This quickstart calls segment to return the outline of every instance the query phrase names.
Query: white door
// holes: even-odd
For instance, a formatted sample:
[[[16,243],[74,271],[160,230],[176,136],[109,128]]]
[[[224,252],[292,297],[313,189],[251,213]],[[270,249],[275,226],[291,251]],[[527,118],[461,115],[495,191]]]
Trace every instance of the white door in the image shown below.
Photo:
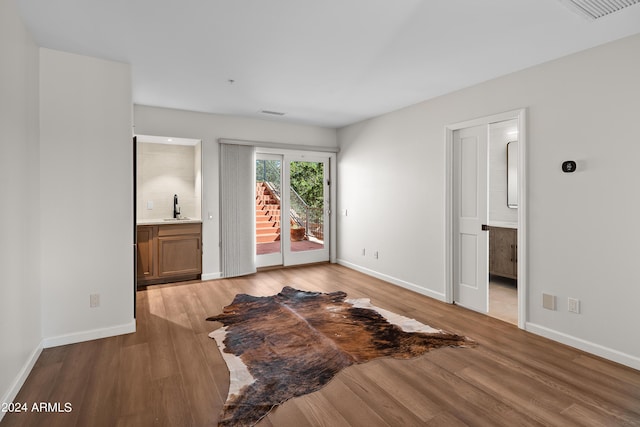
[[[315,156],[308,154],[276,154],[259,152],[256,156],[256,265],[260,267],[280,265],[291,265],[329,261],[329,220],[330,210],[329,171],[329,157]]]
[[[288,215],[288,221],[283,221],[283,235],[289,237],[284,239],[284,265],[293,265],[329,261],[329,226],[330,204],[329,177],[329,158],[302,154],[298,155],[286,155],[284,163],[284,188],[288,189],[285,193],[285,208]]]
[[[483,224],[487,224],[488,212],[488,125],[482,125],[453,131],[453,271],[454,303],[484,313],[488,312],[488,232],[483,230]]]

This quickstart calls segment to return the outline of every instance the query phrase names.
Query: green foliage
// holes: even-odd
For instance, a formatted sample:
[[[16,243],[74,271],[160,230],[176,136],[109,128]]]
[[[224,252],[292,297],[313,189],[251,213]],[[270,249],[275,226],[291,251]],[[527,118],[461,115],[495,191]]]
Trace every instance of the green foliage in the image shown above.
[[[302,161],[295,161],[291,163],[290,180],[290,185],[307,204],[313,208],[322,208],[324,199],[323,188],[323,164],[319,163]],[[256,160],[256,178],[257,182],[264,181],[272,183],[279,192],[280,172],[281,165],[279,160]]]
[[[324,198],[323,191],[323,164],[314,162],[296,161],[291,163],[290,181],[291,186],[310,207],[317,208],[323,207],[323,202]]]
[[[260,182],[263,181],[279,184],[280,180],[280,160],[256,160],[256,181]]]

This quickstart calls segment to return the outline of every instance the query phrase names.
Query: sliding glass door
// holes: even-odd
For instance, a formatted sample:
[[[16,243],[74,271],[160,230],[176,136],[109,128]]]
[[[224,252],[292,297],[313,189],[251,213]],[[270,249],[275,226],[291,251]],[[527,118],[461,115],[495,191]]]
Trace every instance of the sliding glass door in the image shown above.
[[[288,190],[288,223],[290,227],[288,242],[284,249],[285,257],[285,265],[292,265],[325,261],[329,261],[328,236],[329,200],[328,159],[300,155],[295,157],[289,156],[285,158],[286,186]]]
[[[256,261],[257,267],[263,267],[283,264],[282,236],[282,196],[282,156],[257,153],[256,158]]]
[[[306,154],[290,155],[278,155],[258,153],[256,157],[256,258],[258,267],[277,265],[292,265],[325,261],[329,261],[329,177],[329,158],[310,156]]]

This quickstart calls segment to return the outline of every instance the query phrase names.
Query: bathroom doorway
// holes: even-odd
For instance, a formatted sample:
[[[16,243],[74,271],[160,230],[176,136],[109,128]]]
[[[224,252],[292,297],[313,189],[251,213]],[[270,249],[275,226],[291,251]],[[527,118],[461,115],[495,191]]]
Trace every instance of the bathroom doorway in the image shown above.
[[[445,295],[446,301],[517,324],[522,329],[525,324],[526,291],[525,220],[526,187],[524,183],[525,111],[519,110],[446,126],[447,143],[447,284]],[[509,200],[509,183],[518,200]],[[510,143],[512,158],[507,162],[507,143]],[[509,314],[501,313],[501,308]]]
[[[518,321],[518,289],[517,285],[518,216],[517,169],[518,125],[516,118],[503,121],[488,124],[488,173],[489,178],[488,187],[488,206],[489,262],[489,298],[488,315],[516,325]]]

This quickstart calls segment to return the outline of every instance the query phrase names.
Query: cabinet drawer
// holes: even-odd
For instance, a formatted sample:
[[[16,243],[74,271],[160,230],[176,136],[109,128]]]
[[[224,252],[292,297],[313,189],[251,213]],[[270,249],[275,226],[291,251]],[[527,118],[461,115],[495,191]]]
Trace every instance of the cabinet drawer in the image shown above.
[[[158,237],[169,236],[187,234],[200,234],[201,230],[201,223],[190,223],[188,224],[174,224],[160,225],[158,228]]]

